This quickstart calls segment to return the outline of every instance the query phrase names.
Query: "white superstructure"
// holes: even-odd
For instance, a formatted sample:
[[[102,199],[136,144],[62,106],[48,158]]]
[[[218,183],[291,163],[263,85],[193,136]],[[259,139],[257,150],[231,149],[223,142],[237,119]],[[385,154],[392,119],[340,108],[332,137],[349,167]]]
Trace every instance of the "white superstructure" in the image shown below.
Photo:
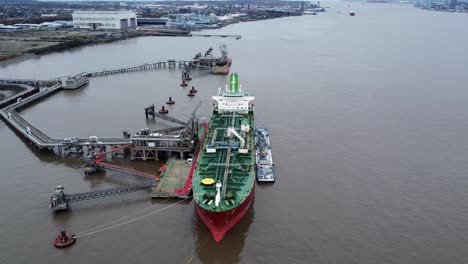
[[[227,112],[235,112],[243,114],[247,114],[253,107],[253,103],[254,97],[252,94],[244,93],[240,87],[238,83],[238,74],[231,74],[230,79],[230,85],[229,90],[226,86],[226,91],[222,92],[220,88],[218,93],[212,96],[214,102],[214,106],[218,113]]]
[[[73,20],[73,24],[75,28],[96,30],[99,29],[122,29],[136,27],[137,25],[136,14],[132,11],[74,11],[72,15]]]

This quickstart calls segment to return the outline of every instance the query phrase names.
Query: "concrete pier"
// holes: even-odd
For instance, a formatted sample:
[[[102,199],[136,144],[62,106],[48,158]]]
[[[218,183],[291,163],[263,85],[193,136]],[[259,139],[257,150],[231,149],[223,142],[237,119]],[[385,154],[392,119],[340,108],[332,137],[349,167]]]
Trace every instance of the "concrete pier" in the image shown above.
[[[175,189],[180,189],[184,187],[189,176],[190,169],[193,163],[189,163],[187,160],[171,159],[167,164],[165,168],[160,176],[160,182],[158,186],[152,188],[151,193],[151,198],[166,198],[173,197],[186,198],[188,195],[179,195],[175,193]]]

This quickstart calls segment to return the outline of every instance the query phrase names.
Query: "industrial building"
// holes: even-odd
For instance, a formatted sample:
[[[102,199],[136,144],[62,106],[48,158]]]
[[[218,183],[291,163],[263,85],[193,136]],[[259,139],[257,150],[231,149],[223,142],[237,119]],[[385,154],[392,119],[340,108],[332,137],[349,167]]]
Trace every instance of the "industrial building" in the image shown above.
[[[90,29],[94,30],[103,29],[122,29],[129,28],[137,26],[136,20],[136,16],[135,12],[129,11],[74,11],[72,15],[73,20],[73,24],[75,28],[84,29]]]

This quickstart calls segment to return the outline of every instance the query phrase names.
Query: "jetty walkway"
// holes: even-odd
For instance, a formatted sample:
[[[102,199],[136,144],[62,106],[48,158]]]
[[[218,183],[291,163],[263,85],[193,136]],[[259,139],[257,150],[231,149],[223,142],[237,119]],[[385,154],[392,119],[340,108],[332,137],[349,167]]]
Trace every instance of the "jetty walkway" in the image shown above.
[[[104,150],[108,147],[113,148],[132,143],[130,139],[126,137],[118,138],[98,138],[94,136],[87,138],[65,138],[61,139],[51,138],[35,126],[24,119],[18,112],[31,104],[39,101],[61,90],[76,89],[88,82],[88,78],[108,75],[151,70],[165,68],[178,68],[190,69],[193,65],[193,61],[189,60],[181,60],[171,59],[111,69],[105,69],[94,71],[80,73],[74,76],[66,75],[60,76],[54,79],[47,80],[31,79],[22,79],[0,78],[0,85],[21,85],[29,89],[27,95],[18,96],[14,98],[9,98],[7,102],[1,105],[0,116],[11,127],[18,133],[31,142],[39,149],[47,149],[52,151],[56,148],[59,153],[66,152],[82,152],[84,146],[90,149],[99,148]],[[187,124],[174,119],[169,121],[186,126]],[[162,118],[167,120],[171,117],[163,116]],[[177,130],[184,128],[179,126]],[[44,87],[39,89],[36,87]]]
[[[27,106],[53,94],[61,90],[62,88],[61,84],[55,84],[54,86],[46,88],[35,94],[24,99],[20,98],[14,103],[0,110],[0,115],[5,121],[9,125],[17,132],[26,138],[31,142],[39,149],[47,149],[51,150],[56,147],[68,148],[72,147],[95,146],[112,146],[129,144],[130,140],[126,138],[102,138],[94,140],[82,138],[78,138],[70,140],[62,139],[53,139],[24,119],[18,112],[20,110]]]
[[[118,68],[110,69],[106,69],[89,72],[80,73],[86,77],[94,77],[106,75],[125,73],[132,72],[145,71],[165,68],[167,67],[169,68],[184,67],[192,65],[192,61],[184,60],[177,60],[173,59],[171,60],[167,60],[148,63],[141,64],[132,66],[127,66]]]

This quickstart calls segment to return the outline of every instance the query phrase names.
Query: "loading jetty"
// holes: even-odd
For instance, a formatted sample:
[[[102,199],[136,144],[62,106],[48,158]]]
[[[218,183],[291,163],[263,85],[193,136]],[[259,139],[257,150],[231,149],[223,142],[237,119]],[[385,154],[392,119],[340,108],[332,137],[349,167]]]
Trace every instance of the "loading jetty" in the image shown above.
[[[190,34],[187,36],[194,37],[212,37],[229,38],[235,38],[237,40],[241,39],[243,37],[240,35],[230,35],[214,34]]]
[[[57,93],[75,90],[87,85],[92,79],[102,76],[168,68],[178,68],[182,70],[182,78],[192,81],[188,74],[193,69],[203,70],[208,69],[212,72],[214,66],[200,64],[200,58],[189,60],[177,60],[173,59],[111,69],[106,69],[81,73],[74,75],[66,74],[50,79],[0,79],[0,86],[18,86],[22,92],[6,98],[0,102],[0,116],[12,130],[35,150],[45,151],[59,155],[70,155],[85,156],[86,164],[83,170],[86,177],[101,171],[110,171],[127,176],[128,182],[118,187],[88,192],[66,193],[64,186],[57,186],[50,200],[50,207],[55,211],[68,210],[68,204],[83,201],[125,194],[137,191],[150,191],[150,197],[159,198],[173,197],[186,199],[190,196],[192,179],[199,150],[204,139],[208,124],[199,123],[196,113],[201,103],[197,105],[187,120],[180,120],[169,115],[167,111],[163,112],[156,110],[154,104],[145,108],[146,118],[158,118],[173,124],[169,127],[153,130],[145,128],[135,133],[122,132],[122,137],[98,137],[93,135],[85,138],[73,137],[55,138],[50,136],[21,116],[21,111]],[[171,157],[165,170],[159,174],[148,173],[116,165],[105,161],[107,157],[113,157],[120,154],[129,155],[131,160],[153,160],[158,161],[162,155]],[[178,154],[176,159],[173,159],[174,154]],[[223,57],[227,54],[224,48]]]
[[[109,75],[152,70],[167,68],[183,68],[183,74],[187,74],[193,69],[209,69],[212,73],[217,65],[213,65],[214,60],[209,65],[199,58],[195,56],[193,60],[179,60],[173,59],[111,69],[105,69],[89,72],[84,72],[74,75],[67,74],[49,80],[27,79],[0,79],[0,85],[22,85],[28,89],[29,93],[18,97],[13,100],[10,98],[1,105],[0,116],[5,122],[19,134],[33,144],[37,149],[46,150],[55,150],[61,153],[78,153],[83,152],[83,147],[89,147],[103,149],[115,147],[130,144],[132,140],[128,137],[114,138],[100,138],[93,136],[86,138],[79,138],[73,137],[61,139],[55,139],[50,137],[27,121],[19,115],[19,111],[52,95],[58,92],[66,90],[75,90],[89,83],[90,78]],[[145,153],[133,151],[133,159],[146,159],[150,157]],[[136,145],[145,144],[142,137],[139,138],[135,137]],[[186,122],[170,119],[181,125],[186,126]],[[222,52],[223,57],[227,56],[227,52],[224,44]],[[175,131],[171,127],[168,131]],[[156,160],[158,155],[153,155]],[[166,121],[171,117],[165,117]],[[156,117],[163,118],[161,115]],[[164,130],[161,132],[168,132]],[[188,145],[182,144],[187,147]]]
[[[192,179],[196,164],[205,139],[209,124],[207,123],[201,123],[199,127],[197,147],[195,151],[195,157],[185,160],[180,160],[172,159],[167,162],[162,169],[160,175],[160,184],[151,189],[151,197],[156,198],[167,198],[171,197],[186,198],[190,196]]]

